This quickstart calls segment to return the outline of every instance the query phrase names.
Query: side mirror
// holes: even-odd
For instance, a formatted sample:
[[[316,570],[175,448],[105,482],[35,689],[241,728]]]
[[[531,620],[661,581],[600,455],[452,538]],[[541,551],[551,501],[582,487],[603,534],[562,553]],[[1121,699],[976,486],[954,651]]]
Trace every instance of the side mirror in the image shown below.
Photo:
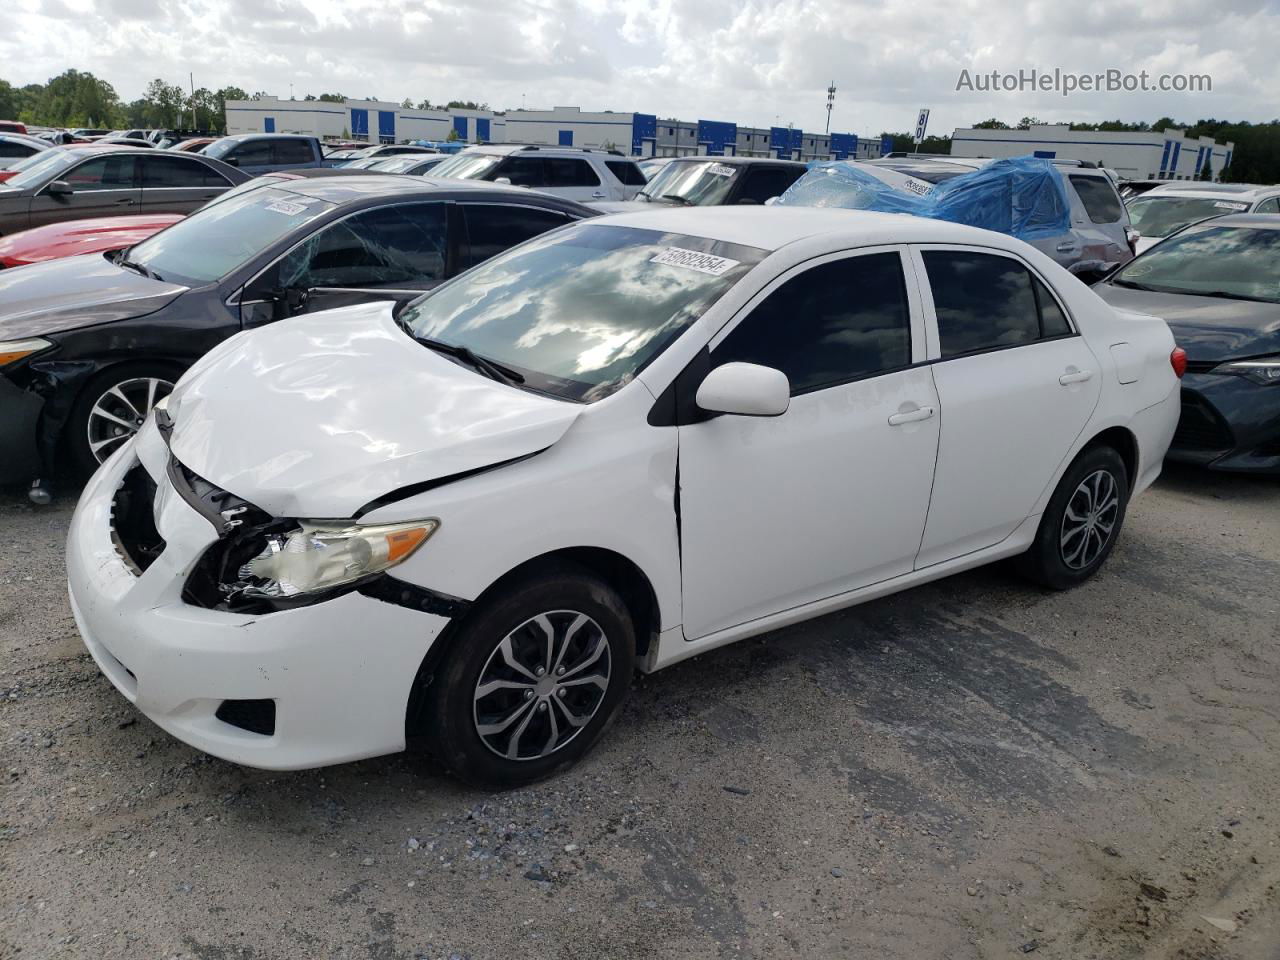
[[[788,378],[779,370],[755,364],[742,362],[731,362],[715,368],[704,378],[695,395],[697,407],[708,412],[761,417],[773,417],[783,415],[789,407],[790,389]]]
[[[511,181],[509,177],[503,176],[495,178],[493,182],[500,184],[511,185]]]
[[[736,205],[760,205],[760,201],[752,198],[742,198],[736,201]]]
[[[233,156],[233,157],[222,158],[222,162],[234,167],[239,167],[240,163],[239,159]]]
[[[47,194],[54,197],[66,197],[73,194],[74,190],[70,184],[64,180],[55,180],[50,183],[46,189]]]

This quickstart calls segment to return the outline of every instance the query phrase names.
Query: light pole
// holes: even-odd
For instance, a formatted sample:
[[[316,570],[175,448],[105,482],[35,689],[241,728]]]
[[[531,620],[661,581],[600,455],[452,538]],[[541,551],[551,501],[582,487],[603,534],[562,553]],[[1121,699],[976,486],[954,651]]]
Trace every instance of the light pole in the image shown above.
[[[830,124],[831,114],[837,89],[833,80],[831,84],[827,89],[827,96],[826,109],[827,115],[825,132],[829,135],[830,129]]]

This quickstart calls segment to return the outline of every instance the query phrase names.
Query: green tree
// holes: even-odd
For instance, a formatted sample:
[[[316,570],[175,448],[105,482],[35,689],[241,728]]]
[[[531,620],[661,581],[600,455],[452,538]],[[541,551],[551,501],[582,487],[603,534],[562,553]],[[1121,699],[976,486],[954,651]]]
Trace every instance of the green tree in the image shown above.
[[[1019,120],[1016,126],[1017,130],[1030,130],[1032,126],[1040,125],[1044,122],[1039,119],[1034,117],[1025,116]]]
[[[490,109],[488,103],[478,103],[474,101],[452,100],[446,104],[446,109],[450,109],[454,108],[486,111]]]
[[[429,110],[436,109],[428,99],[423,99],[416,104],[416,109],[423,110]]]
[[[341,103],[346,101],[346,96],[340,93],[323,93],[318,97],[319,101]]]
[[[146,126],[157,128],[181,126],[181,114],[186,104],[187,97],[180,86],[167,83],[158,77],[147,84],[142,99],[146,105],[144,109]]]
[[[995,118],[990,118],[972,125],[974,129],[989,129],[1006,130],[1010,129],[1009,125]]]

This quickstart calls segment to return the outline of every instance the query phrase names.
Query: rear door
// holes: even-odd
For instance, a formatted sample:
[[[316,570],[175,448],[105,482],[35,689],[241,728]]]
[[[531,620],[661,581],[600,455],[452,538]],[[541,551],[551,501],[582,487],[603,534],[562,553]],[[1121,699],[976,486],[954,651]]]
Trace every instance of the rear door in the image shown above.
[[[168,153],[140,158],[141,174],[141,208],[143,213],[164,213],[187,214],[218,196],[231,186],[230,182],[218,172],[197,159]]]
[[[601,178],[588,160],[581,157],[547,157],[542,159],[546,169],[547,187],[557,195],[581,201],[596,199],[610,199],[609,195]]]
[[[1093,413],[1101,389],[1100,365],[1047,284],[1018,257],[993,250],[931,245],[914,249],[919,274],[931,340],[932,369],[941,407],[941,437],[927,523],[916,567],[921,568],[1000,543],[1029,515]]]
[[[52,196],[47,186],[38,192],[31,201],[30,227],[76,219],[139,213],[141,192],[137,179],[136,155],[105,152],[77,164],[59,178],[71,186],[74,193],[64,196]]]

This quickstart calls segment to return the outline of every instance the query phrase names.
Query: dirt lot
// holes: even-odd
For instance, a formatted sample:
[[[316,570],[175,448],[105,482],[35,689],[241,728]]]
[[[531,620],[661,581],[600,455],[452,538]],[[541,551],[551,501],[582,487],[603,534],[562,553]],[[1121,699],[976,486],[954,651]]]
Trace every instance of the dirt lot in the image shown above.
[[[1133,505],[1121,544],[1100,577],[1072,593],[1048,595],[989,568],[712,653],[638,682],[620,723],[585,765],[544,785],[498,796],[469,791],[415,759],[396,757],[283,776],[239,768],[197,753],[156,729],[108,686],[79,642],[64,596],[62,545],[72,503],[35,511],[13,494],[0,497],[0,704],[0,957],[245,958],[775,957],[942,958],[1280,958],[1280,482],[1177,471]]]

